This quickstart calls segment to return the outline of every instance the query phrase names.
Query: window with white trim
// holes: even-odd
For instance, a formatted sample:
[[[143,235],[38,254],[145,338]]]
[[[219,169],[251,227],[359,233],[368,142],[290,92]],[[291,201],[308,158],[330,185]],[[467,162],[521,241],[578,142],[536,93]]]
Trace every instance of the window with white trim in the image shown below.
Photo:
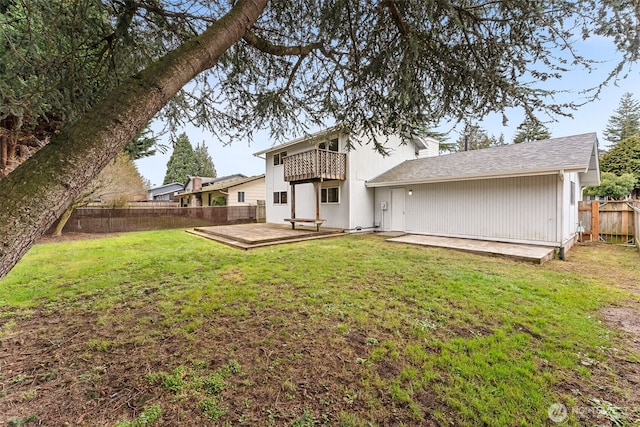
[[[321,191],[321,203],[339,203],[339,188],[337,187],[328,187],[326,188],[322,188]]]
[[[273,195],[273,203],[276,204],[287,204],[287,191],[282,191],[280,192],[274,192]]]
[[[273,161],[274,166],[280,165],[283,164],[283,158],[287,156],[287,152],[285,151],[281,151],[283,152],[276,153],[274,154]]]
[[[322,142],[318,144],[318,148],[322,150],[326,150],[336,152],[340,151],[339,150],[338,138],[334,138],[327,142]]]
[[[237,195],[237,199],[238,203],[242,203],[245,202],[245,192],[243,191],[238,191]]]

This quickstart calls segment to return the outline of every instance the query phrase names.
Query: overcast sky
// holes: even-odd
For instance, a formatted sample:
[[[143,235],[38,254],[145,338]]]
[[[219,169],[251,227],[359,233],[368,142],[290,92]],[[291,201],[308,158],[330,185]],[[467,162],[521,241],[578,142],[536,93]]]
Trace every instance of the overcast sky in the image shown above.
[[[599,99],[585,105],[573,112],[573,117],[558,117],[552,122],[546,124],[554,138],[596,131],[601,147],[606,145],[602,134],[610,117],[618,106],[623,93],[630,92],[636,99],[640,98],[640,64],[626,71],[626,77],[608,85],[601,93]],[[238,142],[225,146],[209,134],[197,128],[191,126],[184,128],[193,146],[204,141],[212,157],[219,177],[239,173],[249,176],[264,173],[265,161],[252,155],[253,153],[269,147],[274,144],[266,131],[256,133],[252,142]],[[560,96],[555,101],[571,101],[579,103],[584,101],[583,90],[594,86],[603,80],[616,61],[616,53],[605,39],[595,38],[579,45],[582,52],[591,57],[601,61],[596,71],[590,73],[580,70],[574,70],[559,82],[555,82],[547,88],[568,91]],[[506,142],[511,143],[518,125],[525,119],[521,111],[507,111],[509,123],[503,127],[501,114],[492,115],[481,122],[481,126],[491,135],[498,136],[503,133]],[[153,186],[161,185],[166,171],[166,165],[171,155],[171,150],[135,162],[141,174],[150,181]],[[448,140],[453,141],[458,140],[459,134],[452,124],[443,123],[437,130],[449,133]],[[169,145],[168,135],[161,142]]]

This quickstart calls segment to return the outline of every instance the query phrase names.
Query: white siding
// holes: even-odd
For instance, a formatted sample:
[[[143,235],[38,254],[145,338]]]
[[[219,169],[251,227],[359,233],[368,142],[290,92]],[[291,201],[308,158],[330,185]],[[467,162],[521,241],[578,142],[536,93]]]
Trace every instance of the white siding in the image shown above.
[[[365,186],[366,181],[372,179],[404,161],[416,158],[415,146],[411,142],[403,145],[400,137],[390,136],[386,144],[390,151],[390,156],[383,156],[375,151],[371,143],[367,145],[354,142],[355,149],[349,152],[347,169],[348,179],[348,194],[350,206],[348,225],[343,228],[352,229],[359,227],[368,228],[374,226],[374,190]]]
[[[558,175],[468,181],[418,185],[405,187],[405,232],[483,239],[544,244],[554,244],[558,243],[557,192]],[[389,229],[391,211],[389,189],[379,187],[376,191],[376,220],[385,229]],[[380,206],[381,201],[386,201],[389,205],[383,216]]]
[[[290,204],[274,205],[273,200],[273,193],[277,191],[286,191],[290,194],[289,184],[284,181],[283,165],[273,166],[273,155],[279,151],[267,153],[266,158],[266,171],[265,169],[266,191],[265,197],[266,203],[266,222],[271,223],[284,223],[284,219],[290,217]],[[289,148],[285,150],[289,153],[295,152]]]
[[[419,151],[419,158],[426,157],[434,157],[439,155],[439,141],[430,137],[421,139],[424,144],[425,142],[426,148]]]
[[[563,235],[562,237],[563,243],[574,238],[576,234],[579,220],[578,219],[578,203],[581,198],[581,185],[580,178],[578,173],[565,173],[562,182],[563,191],[562,204],[564,209],[563,218]],[[571,186],[574,186],[574,199],[571,198],[572,194]]]
[[[230,188],[227,200],[227,206],[236,206],[257,205],[257,200],[266,200],[265,187],[265,178],[261,178],[242,184]],[[238,202],[238,192],[242,191],[245,192],[245,202]]]

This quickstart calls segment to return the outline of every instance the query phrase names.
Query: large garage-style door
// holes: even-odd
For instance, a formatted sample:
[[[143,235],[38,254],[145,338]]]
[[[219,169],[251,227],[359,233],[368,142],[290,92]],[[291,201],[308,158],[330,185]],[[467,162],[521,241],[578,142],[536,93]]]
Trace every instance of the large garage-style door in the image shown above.
[[[504,239],[510,241],[555,242],[558,236],[557,209],[558,179],[557,175],[481,180],[417,185],[412,187],[411,196],[406,196],[404,223],[406,232],[485,239]]]

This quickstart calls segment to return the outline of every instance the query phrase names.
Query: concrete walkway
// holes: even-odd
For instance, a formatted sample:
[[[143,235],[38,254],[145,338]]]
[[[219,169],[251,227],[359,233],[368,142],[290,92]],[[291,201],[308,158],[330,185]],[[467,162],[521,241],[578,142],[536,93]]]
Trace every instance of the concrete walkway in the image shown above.
[[[551,247],[498,242],[456,238],[408,234],[403,236],[387,239],[387,241],[394,242],[453,249],[480,254],[485,254],[497,256],[502,256],[534,263],[541,264],[549,260],[554,258],[555,249]]]
[[[217,226],[199,227],[192,230],[187,230],[189,233],[225,244],[236,248],[247,249],[301,241],[345,235],[341,230],[326,228],[321,228],[317,232],[315,227],[307,227],[298,225],[295,230],[289,225],[265,223],[254,224],[244,224]]]

